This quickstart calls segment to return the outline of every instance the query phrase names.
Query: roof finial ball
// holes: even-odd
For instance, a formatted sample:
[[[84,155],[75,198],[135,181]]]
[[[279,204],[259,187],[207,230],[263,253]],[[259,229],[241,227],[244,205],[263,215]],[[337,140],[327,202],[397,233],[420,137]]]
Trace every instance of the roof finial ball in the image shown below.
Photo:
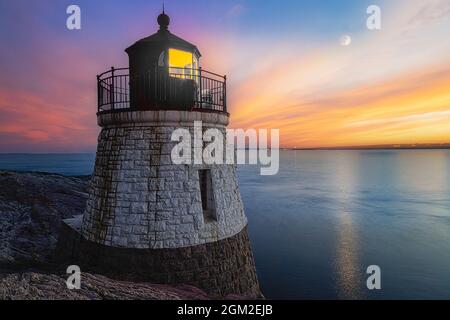
[[[158,16],[157,21],[160,27],[160,30],[167,30],[170,23],[170,18],[166,13],[165,15],[164,6],[163,4],[163,12]]]

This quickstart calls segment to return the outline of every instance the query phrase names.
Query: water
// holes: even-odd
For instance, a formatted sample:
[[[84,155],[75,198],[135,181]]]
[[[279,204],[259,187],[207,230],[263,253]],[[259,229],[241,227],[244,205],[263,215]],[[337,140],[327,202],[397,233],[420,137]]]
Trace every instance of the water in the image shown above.
[[[269,298],[303,299],[367,298],[374,299],[411,299],[450,298],[450,150],[373,150],[369,151],[281,151],[280,173],[275,176],[260,176],[257,166],[239,166],[238,173],[241,193],[249,220],[249,229],[259,277],[264,294]],[[72,175],[89,174],[93,169],[94,154],[66,154],[62,155],[0,155],[0,168],[6,169],[47,171]],[[369,291],[366,287],[366,268],[370,265],[379,265],[382,273],[381,281],[382,289],[378,291]]]
[[[84,153],[82,154],[0,154],[0,169],[6,170],[23,171],[34,171],[55,173],[67,175],[90,175],[93,171],[95,159],[95,154],[89,153]]]
[[[263,289],[268,297],[279,298],[446,298],[450,298],[450,150],[407,150],[403,151],[383,150],[367,151],[288,151],[282,153],[280,173],[275,177],[258,177],[256,168],[246,167],[239,171],[240,188],[250,223],[249,227],[259,274]],[[376,292],[367,290],[365,284],[367,265],[380,265],[382,273],[382,290]]]

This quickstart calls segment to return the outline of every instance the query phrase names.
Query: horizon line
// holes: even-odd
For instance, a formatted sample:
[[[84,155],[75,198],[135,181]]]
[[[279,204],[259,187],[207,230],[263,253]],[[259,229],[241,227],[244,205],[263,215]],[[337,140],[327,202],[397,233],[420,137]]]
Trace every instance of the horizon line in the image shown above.
[[[450,149],[450,143],[425,143],[421,144],[395,144],[373,145],[366,145],[344,146],[333,146],[311,147],[279,147],[280,150],[384,150],[412,150],[435,149]],[[0,155],[9,155],[34,154],[45,155],[68,154],[95,154],[97,151],[85,152],[60,152],[54,151],[56,152],[0,152]],[[243,149],[241,148],[236,150],[252,150],[255,148],[247,148]],[[266,149],[272,149],[270,148],[263,148]]]

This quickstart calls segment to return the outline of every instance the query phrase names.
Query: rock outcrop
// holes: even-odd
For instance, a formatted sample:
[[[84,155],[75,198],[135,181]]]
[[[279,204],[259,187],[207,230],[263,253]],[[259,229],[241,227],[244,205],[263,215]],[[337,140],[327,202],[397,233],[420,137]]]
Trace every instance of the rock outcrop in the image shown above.
[[[29,300],[100,300],[104,299],[113,300],[182,300],[189,299],[200,300],[209,299],[207,295],[201,290],[191,286],[186,286],[172,287],[165,285],[159,285],[144,283],[138,283],[115,281],[103,276],[84,273],[82,275],[82,284],[80,290],[71,290],[67,289],[65,277],[54,274],[45,274],[31,272],[27,273],[17,273],[0,275],[0,299]]]
[[[56,174],[0,171],[0,299],[136,299],[166,300],[171,299],[206,299],[210,298],[205,292],[195,287],[187,285],[176,286],[162,285],[138,282],[129,282],[113,280],[104,276],[86,273],[82,273],[82,281],[81,290],[68,290],[66,284],[67,275],[61,274],[55,269],[51,259],[57,244],[62,220],[76,216],[83,212],[86,204],[89,177],[69,177]],[[246,297],[235,295],[229,295],[225,299],[241,299]]]
[[[82,213],[85,207],[89,177],[68,177],[54,174],[38,173],[24,173],[0,171],[0,265],[7,263],[45,263],[56,246],[62,219],[69,218],[75,215]]]

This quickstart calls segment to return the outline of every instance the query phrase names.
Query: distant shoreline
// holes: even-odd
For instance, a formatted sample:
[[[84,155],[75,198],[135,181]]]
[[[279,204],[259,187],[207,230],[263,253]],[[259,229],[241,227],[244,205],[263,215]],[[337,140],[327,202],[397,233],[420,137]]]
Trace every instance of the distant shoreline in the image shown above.
[[[396,147],[375,148],[357,147],[343,147],[341,148],[280,148],[280,150],[289,150],[310,151],[342,151],[363,150],[449,150],[450,148],[450,147]]]
[[[361,146],[354,146],[332,147],[321,147],[301,148],[303,147],[295,148],[279,148],[285,150],[429,150],[436,149],[434,150],[450,149],[450,143],[446,143],[444,144],[415,144],[393,145],[383,145]]]

